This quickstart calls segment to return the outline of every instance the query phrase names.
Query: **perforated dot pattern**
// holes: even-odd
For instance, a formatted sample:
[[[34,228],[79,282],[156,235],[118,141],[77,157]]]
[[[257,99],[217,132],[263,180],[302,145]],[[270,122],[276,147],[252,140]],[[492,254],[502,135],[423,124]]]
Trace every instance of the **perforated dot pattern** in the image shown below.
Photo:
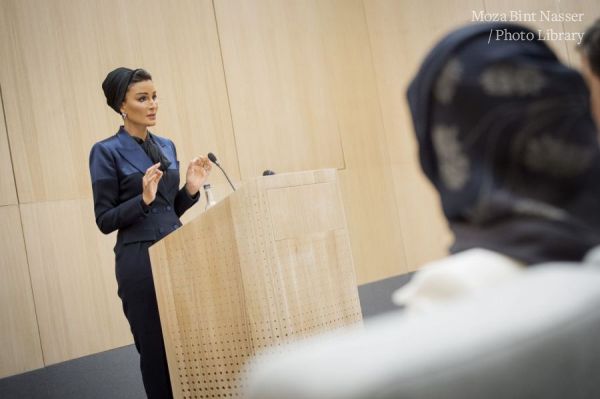
[[[286,343],[325,331],[361,322],[361,314],[347,229],[313,232],[296,237],[274,240],[267,189],[259,180],[248,184],[201,216],[151,248],[152,263],[174,396],[187,399],[241,397],[249,369],[244,366],[258,352],[284,350]],[[335,174],[303,176],[302,184],[319,183],[318,177],[335,182]]]

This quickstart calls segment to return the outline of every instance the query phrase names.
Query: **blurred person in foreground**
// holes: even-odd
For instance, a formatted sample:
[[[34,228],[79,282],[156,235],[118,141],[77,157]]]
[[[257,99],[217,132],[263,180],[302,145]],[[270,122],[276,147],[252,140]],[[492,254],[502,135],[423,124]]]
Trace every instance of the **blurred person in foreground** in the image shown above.
[[[592,112],[597,125],[600,126],[600,18],[593,25],[588,28],[584,34],[582,41],[579,47],[581,56],[581,65],[583,74],[590,89],[591,93],[590,97],[591,101]]]
[[[412,281],[394,294],[394,302],[407,306],[408,310],[424,310],[430,306],[514,278],[526,267],[549,262],[580,262],[592,248],[600,244],[600,155],[595,126],[590,113],[587,88],[580,74],[561,63],[545,42],[538,40],[498,40],[493,33],[499,30],[526,37],[530,30],[517,25],[498,23],[470,25],[450,33],[430,51],[408,89],[408,99],[418,143],[421,167],[440,195],[444,213],[455,238],[449,257],[429,264],[417,272]]]

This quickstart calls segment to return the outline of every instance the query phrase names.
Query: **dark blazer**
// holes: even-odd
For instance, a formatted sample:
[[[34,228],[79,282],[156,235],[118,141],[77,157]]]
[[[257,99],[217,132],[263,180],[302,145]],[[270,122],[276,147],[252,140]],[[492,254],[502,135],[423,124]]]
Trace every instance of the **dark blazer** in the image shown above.
[[[96,222],[100,230],[106,234],[118,229],[117,243],[115,253],[120,245],[135,242],[148,241],[155,242],[182,225],[178,218],[199,199],[199,193],[195,198],[190,196],[184,188],[179,189],[179,165],[173,141],[149,133],[171,164],[159,183],[155,201],[148,208],[142,204],[142,178],[146,171],[153,163],[138,143],[122,127],[117,134],[95,144],[91,150],[89,162],[92,184]]]
[[[140,363],[145,388],[149,398],[172,398],[168,371],[148,249],[155,242],[182,225],[179,218],[188,208],[198,201],[199,192],[194,199],[188,195],[185,188],[179,189],[179,165],[174,144],[166,138],[150,135],[171,164],[159,183],[156,198],[149,207],[142,203],[142,179],[145,172],[153,163],[144,150],[122,127],[117,134],[94,145],[90,154],[90,165],[96,222],[100,230],[106,234],[118,230],[117,241],[115,247],[115,268],[119,296],[122,300],[123,310],[129,322],[136,347],[140,354]]]

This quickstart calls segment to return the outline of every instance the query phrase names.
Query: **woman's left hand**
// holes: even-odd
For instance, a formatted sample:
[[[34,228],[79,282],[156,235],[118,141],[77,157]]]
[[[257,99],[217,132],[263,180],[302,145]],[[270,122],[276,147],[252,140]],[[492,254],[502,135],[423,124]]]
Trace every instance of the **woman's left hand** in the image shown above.
[[[195,196],[198,192],[200,188],[205,182],[210,174],[212,167],[212,165],[208,158],[201,156],[202,157],[197,157],[190,161],[186,174],[186,190],[191,196]]]

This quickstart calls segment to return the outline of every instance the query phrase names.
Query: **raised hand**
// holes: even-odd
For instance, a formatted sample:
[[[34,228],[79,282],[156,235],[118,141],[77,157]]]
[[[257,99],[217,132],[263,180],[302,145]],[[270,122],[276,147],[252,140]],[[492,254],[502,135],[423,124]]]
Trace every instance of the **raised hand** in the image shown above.
[[[158,186],[159,182],[163,175],[163,172],[159,169],[160,165],[160,161],[147,169],[142,181],[143,187],[143,200],[146,205],[150,205],[155,199]]]
[[[202,157],[197,157],[192,160],[189,165],[186,174],[186,190],[191,196],[195,196],[210,174],[212,167],[212,163],[207,159],[209,158],[201,156]]]

